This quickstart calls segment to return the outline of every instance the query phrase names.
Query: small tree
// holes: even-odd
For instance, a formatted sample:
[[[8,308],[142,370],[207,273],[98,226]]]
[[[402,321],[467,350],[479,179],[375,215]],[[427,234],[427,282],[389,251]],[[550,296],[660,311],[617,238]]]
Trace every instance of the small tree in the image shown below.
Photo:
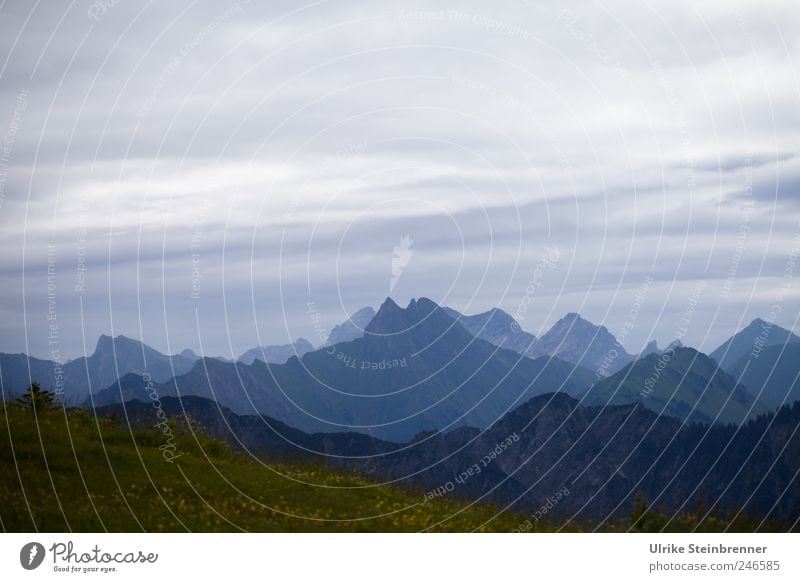
[[[631,528],[633,531],[646,532],[661,532],[665,530],[669,524],[669,517],[653,508],[641,490],[636,493],[633,505],[633,510],[631,514]]]
[[[37,413],[42,413],[55,408],[55,395],[49,391],[43,390],[38,382],[33,382],[26,393],[16,400],[18,404]]]

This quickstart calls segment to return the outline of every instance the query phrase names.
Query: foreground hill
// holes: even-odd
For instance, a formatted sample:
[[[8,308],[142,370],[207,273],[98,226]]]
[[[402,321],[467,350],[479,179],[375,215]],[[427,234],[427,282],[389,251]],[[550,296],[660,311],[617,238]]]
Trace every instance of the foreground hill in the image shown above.
[[[181,420],[187,414],[215,436],[259,458],[322,463],[336,471],[349,470],[423,494],[439,491],[434,499],[455,499],[471,503],[488,503],[534,516],[557,492],[569,491],[548,513],[548,523],[606,529],[621,526],[636,508],[637,493],[656,502],[667,517],[661,524],[666,529],[722,529],[729,526],[737,530],[790,529],[800,515],[800,485],[794,477],[800,462],[800,403],[738,426],[687,425],[674,418],[661,417],[639,405],[586,407],[564,394],[537,396],[503,417],[484,432],[464,426],[446,433],[426,433],[405,444],[387,442],[357,433],[304,433],[266,416],[239,416],[202,397],[166,398],[160,403],[167,415]],[[102,415],[126,416],[134,425],[146,426],[152,423],[153,404],[130,402],[97,411]]]
[[[171,436],[152,428],[127,431],[115,420],[93,417],[80,410],[52,412],[35,418],[31,411],[8,403],[0,412],[0,457],[6,470],[0,473],[0,523],[6,532],[111,532],[258,531],[262,532],[413,531],[513,531],[524,518],[484,506],[468,506],[453,498],[422,504],[422,494],[414,494],[342,471],[335,472],[313,463],[265,463],[236,452],[223,443],[206,436],[196,424],[190,433],[185,421],[170,423]],[[153,424],[153,407],[149,406],[149,426]]]

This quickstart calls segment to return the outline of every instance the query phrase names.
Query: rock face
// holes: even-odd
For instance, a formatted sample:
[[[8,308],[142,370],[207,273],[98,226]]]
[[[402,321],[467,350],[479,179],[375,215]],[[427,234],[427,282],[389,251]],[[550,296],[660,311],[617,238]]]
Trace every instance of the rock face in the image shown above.
[[[752,354],[754,360],[765,347],[800,342],[800,337],[783,328],[760,319],[754,319],[749,325],[730,338],[713,351],[710,355],[719,365],[723,370],[729,370],[742,358]]]
[[[605,364],[605,369],[610,372],[615,372],[631,362],[633,358],[604,326],[597,326],[586,320],[576,313],[569,313],[555,324],[551,329],[537,340],[533,352],[534,356],[548,355],[586,368],[595,371]]]
[[[238,359],[238,361],[250,365],[256,360],[260,360],[267,363],[281,364],[286,362],[290,357],[294,356],[301,357],[315,348],[306,339],[300,338],[292,344],[262,346],[253,348],[243,353]]]
[[[475,338],[434,302],[424,299],[413,300],[404,309],[388,298],[367,327],[365,337],[308,353],[301,359],[292,357],[283,365],[265,364],[257,360],[250,366],[240,363],[232,364],[206,359],[196,365],[190,372],[153,388],[161,395],[195,395],[212,398],[239,414],[264,413],[297,428],[308,431],[357,431],[392,440],[404,441],[425,430],[448,430],[465,424],[485,428],[509,410],[535,395],[551,392],[584,393],[591,381],[591,374],[559,360],[548,358],[532,360]],[[142,381],[126,380],[121,387],[116,385],[102,395],[106,403],[134,396],[142,399],[146,397]]]
[[[496,346],[511,350],[526,356],[533,356],[533,348],[536,340],[535,336],[521,329],[512,316],[497,308],[479,314],[466,316],[451,308],[443,308],[448,314],[474,336],[484,340]]]
[[[602,405],[623,405],[637,403],[657,413],[689,421],[728,423],[738,423],[766,412],[767,408],[752,395],[747,389],[718,367],[711,358],[691,348],[679,348],[673,351],[650,355],[638,360],[612,376],[597,383],[589,390],[584,401],[589,404]]]
[[[363,337],[364,331],[376,313],[372,307],[364,307],[355,313],[346,321],[334,327],[328,337],[328,343],[331,345],[347,342]]]
[[[420,502],[438,502],[432,491],[474,502],[491,503],[533,516],[551,499],[559,500],[547,510],[547,521],[559,523],[577,522],[588,528],[629,515],[635,494],[640,491],[669,511],[692,510],[699,501],[720,514],[732,510],[755,516],[774,515],[791,526],[800,515],[800,502],[794,477],[800,458],[800,404],[752,420],[736,430],[728,426],[687,425],[674,418],[661,417],[640,405],[588,407],[563,394],[537,396],[506,414],[485,431],[464,426],[445,433],[421,433],[412,444],[402,445],[355,433],[304,433],[268,416],[239,416],[207,399],[194,397],[164,398],[161,404],[168,416],[181,418],[185,413],[205,427],[211,435],[270,460],[303,459],[362,472],[374,478],[420,491]],[[150,402],[131,402],[101,409],[98,414],[127,415],[135,425],[152,426],[153,410]],[[771,492],[791,492],[779,496]]]

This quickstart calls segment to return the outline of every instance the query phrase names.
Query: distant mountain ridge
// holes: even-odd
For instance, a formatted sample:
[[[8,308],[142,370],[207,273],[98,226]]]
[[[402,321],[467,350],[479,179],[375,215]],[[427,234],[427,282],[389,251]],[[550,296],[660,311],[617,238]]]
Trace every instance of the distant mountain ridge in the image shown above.
[[[536,339],[534,335],[522,330],[511,315],[497,308],[475,315],[465,315],[451,308],[444,307],[445,312],[458,322],[474,336],[484,340],[496,346],[509,349],[528,357],[535,357],[533,350]]]
[[[545,354],[594,370],[599,369],[605,362],[610,360],[608,371],[613,372],[619,370],[634,359],[608,330],[605,326],[596,326],[576,313],[569,313],[561,319],[546,333],[537,340],[535,347],[535,353],[541,355]]]
[[[39,381],[46,390],[64,389],[62,399],[68,405],[102,405],[137,397],[146,397],[144,374],[162,395],[194,394],[217,399],[239,414],[266,413],[304,430],[323,431],[355,429],[387,438],[405,438],[417,432],[467,424],[483,427],[510,405],[534,394],[560,391],[578,397],[586,395],[590,402],[634,403],[639,399],[652,410],[694,421],[738,422],[747,415],[742,411],[751,405],[755,414],[800,399],[797,379],[800,339],[789,331],[756,319],[713,352],[727,364],[716,372],[716,363],[701,354],[687,358],[695,363],[687,367],[681,342],[673,342],[662,351],[653,340],[634,359],[604,326],[596,326],[575,313],[567,314],[540,338],[521,329],[512,316],[497,308],[469,316],[421,297],[403,308],[388,298],[377,312],[366,306],[337,327],[319,351],[302,338],[290,345],[257,347],[242,354],[237,364],[220,358],[200,358],[189,348],[170,357],[132,338],[101,336],[92,355],[59,365],[22,354],[0,354],[0,380],[6,398],[20,394],[31,381]],[[675,353],[675,358],[665,369],[657,389],[643,397],[643,386],[662,354]],[[737,361],[731,361],[732,354],[742,354]],[[675,391],[675,398],[663,400]]]
[[[80,357],[60,365],[53,362],[27,356],[23,354],[10,356],[6,354],[0,355],[0,376],[5,390],[18,394],[25,390],[30,381],[38,381],[44,389],[62,393],[61,398],[68,405],[82,404],[91,392],[99,392],[117,381],[118,377],[131,373],[142,375],[146,373],[156,382],[165,382],[174,376],[184,374],[192,368],[197,360],[182,354],[170,356],[161,353],[137,340],[121,335],[115,338],[105,335],[100,335],[93,354],[87,357]]]
[[[800,400],[800,341],[790,343],[767,346],[754,358],[748,352],[727,368],[731,376],[747,387],[750,392],[772,409]]]
[[[372,307],[364,307],[356,312],[344,322],[334,327],[329,335],[327,339],[327,344],[332,345],[347,342],[363,337],[365,330],[376,314]]]
[[[747,326],[732,336],[711,353],[710,357],[716,361],[722,369],[729,370],[743,357],[752,354],[755,359],[765,347],[800,342],[800,338],[792,332],[777,325],[758,318],[756,318]]]
[[[552,328],[539,338],[523,330],[511,315],[497,308],[475,315],[464,315],[451,308],[445,308],[448,314],[468,330],[472,335],[530,358],[549,357],[556,357],[564,361],[595,371],[602,368],[604,372],[616,372],[634,359],[604,326],[596,326],[576,313],[570,313],[558,321]]]
[[[261,346],[250,349],[244,353],[236,360],[246,364],[251,364],[256,360],[260,360],[266,363],[272,363],[281,364],[286,362],[290,357],[294,356],[301,357],[307,353],[314,350],[314,346],[304,338],[300,338],[291,344]]]
[[[486,427],[511,408],[537,394],[561,391],[572,394],[584,393],[591,381],[591,374],[556,359],[544,358],[531,360],[473,337],[432,301],[422,298],[401,309],[391,298],[386,300],[367,327],[365,336],[336,346],[335,350],[325,348],[305,354],[302,359],[292,358],[283,365],[267,365],[257,360],[250,366],[241,363],[231,364],[205,359],[197,363],[188,373],[154,387],[158,395],[194,395],[212,398],[239,414],[263,413],[308,432],[354,431],[363,432],[391,440],[405,440],[422,431],[446,429],[461,425]],[[96,397],[96,404],[107,404],[134,396],[142,399],[147,396],[144,384],[134,377],[125,379]]]
[[[586,395],[584,402],[593,405],[624,405],[638,403],[655,412],[689,421],[731,423],[739,423],[767,412],[767,407],[756,399],[746,388],[718,367],[711,358],[691,348],[679,348],[660,354],[653,353],[632,363],[615,374],[595,384]]]

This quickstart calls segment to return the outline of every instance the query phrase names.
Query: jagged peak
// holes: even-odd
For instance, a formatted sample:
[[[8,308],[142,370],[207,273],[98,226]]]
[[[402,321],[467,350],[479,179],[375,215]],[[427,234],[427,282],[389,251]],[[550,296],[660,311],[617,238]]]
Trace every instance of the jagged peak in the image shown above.
[[[557,330],[570,328],[575,329],[593,329],[598,328],[607,331],[605,327],[596,325],[575,312],[569,312],[556,322],[553,326],[552,330]]]
[[[375,334],[390,333],[400,331],[406,327],[406,311],[397,304],[391,297],[387,297],[378,310],[378,311],[364,331]]]
[[[401,310],[400,306],[390,297],[387,297],[381,305],[378,311],[379,314],[381,311],[392,310]]]
[[[421,297],[416,300],[412,299],[409,305],[409,308],[414,307],[418,310],[420,309],[429,310],[439,308],[438,304],[432,300],[426,297]]]

